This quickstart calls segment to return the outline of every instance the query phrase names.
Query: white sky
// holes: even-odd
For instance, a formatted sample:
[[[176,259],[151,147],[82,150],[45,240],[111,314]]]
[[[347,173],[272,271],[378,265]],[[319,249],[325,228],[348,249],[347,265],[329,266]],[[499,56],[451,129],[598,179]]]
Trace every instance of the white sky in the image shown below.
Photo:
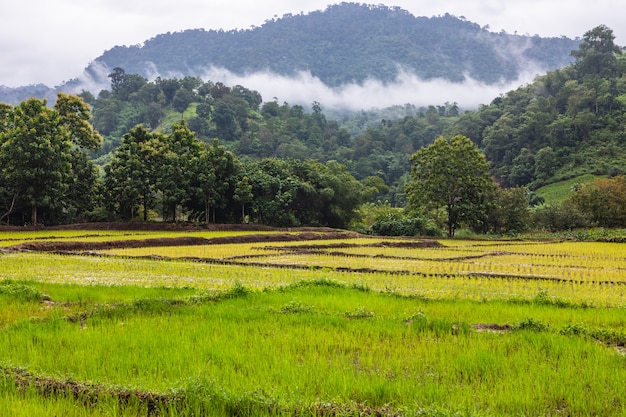
[[[245,29],[263,24],[265,20],[291,13],[295,14],[325,9],[327,5],[340,3],[327,0],[265,0],[173,0],[0,0],[0,85],[12,87],[41,83],[54,87],[80,75],[88,64],[113,46],[138,44],[159,34],[196,28],[213,29]],[[449,13],[482,25],[489,25],[491,30],[531,35],[581,37],[588,30],[603,23],[614,31],[617,45],[626,45],[626,6],[620,0],[385,0],[376,0],[368,3],[402,7],[416,16],[434,16]]]

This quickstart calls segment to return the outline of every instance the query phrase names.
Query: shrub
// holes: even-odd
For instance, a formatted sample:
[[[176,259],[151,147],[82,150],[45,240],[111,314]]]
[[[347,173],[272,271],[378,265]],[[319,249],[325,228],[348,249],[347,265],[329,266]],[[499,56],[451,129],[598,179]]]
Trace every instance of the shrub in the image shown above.
[[[427,236],[436,236],[440,234],[437,228],[425,219],[418,217],[412,218],[390,218],[379,220],[373,224],[371,228],[374,235],[383,236],[414,236],[418,235]]]

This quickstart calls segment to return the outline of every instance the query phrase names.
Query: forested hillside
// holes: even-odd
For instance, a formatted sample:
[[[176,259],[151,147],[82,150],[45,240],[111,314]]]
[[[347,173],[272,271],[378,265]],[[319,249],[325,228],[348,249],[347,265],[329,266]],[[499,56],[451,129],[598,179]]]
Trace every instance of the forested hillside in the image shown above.
[[[53,102],[57,92],[79,93],[83,88],[97,95],[99,86],[106,85],[106,75],[118,66],[130,74],[138,74],[150,80],[158,76],[165,78],[206,75],[209,68],[219,68],[241,76],[258,72],[289,76],[304,72],[318,78],[327,86],[334,87],[370,79],[386,82],[394,81],[401,71],[424,80],[439,78],[454,82],[462,82],[468,77],[486,84],[517,81],[521,76],[561,68],[571,62],[570,52],[577,47],[578,41],[567,38],[544,38],[537,36],[490,32],[488,28],[448,14],[434,17],[414,16],[402,8],[351,3],[342,3],[307,14],[290,14],[266,20],[262,26],[236,30],[192,29],[174,33],[159,34],[139,45],[114,47],[90,63],[81,75],[77,68],[77,77],[59,86],[32,85],[15,88],[0,87],[0,102],[15,104],[30,97],[45,98]],[[440,101],[433,97],[433,103]]]
[[[378,198],[400,205],[404,202],[403,184],[409,171],[408,156],[420,148],[433,142],[459,115],[459,110],[455,103],[420,108],[408,105],[385,114],[405,114],[400,118],[384,120],[376,112],[362,112],[331,120],[326,116],[320,103],[313,103],[309,110],[302,106],[263,100],[259,93],[239,85],[227,86],[221,83],[205,82],[198,77],[161,79],[151,82],[137,74],[127,74],[118,67],[111,75],[111,89],[102,91],[97,98],[85,92],[82,97],[93,106],[93,125],[104,137],[104,146],[94,156],[99,164],[105,165],[121,141],[123,135],[140,123],[149,129],[167,132],[173,122],[178,122],[182,119],[201,141],[211,143],[215,137],[229,150],[243,158],[317,159],[322,162],[334,160],[346,166],[352,175],[361,180],[375,176],[385,183]]]
[[[523,71],[536,68],[546,70],[560,68],[571,62],[570,53],[577,45],[577,41],[566,38],[554,38],[490,32],[476,24],[448,14],[436,17],[416,17],[401,8],[350,3],[342,3],[308,14],[285,15],[281,18],[268,20],[260,27],[230,31],[197,29],[159,35],[147,41],[143,45],[114,47],[96,60],[96,64],[103,64],[108,68],[120,67],[131,73],[136,73],[148,77],[156,73],[167,76],[201,75],[211,66],[224,68],[238,74],[266,71],[289,76],[301,71],[308,71],[327,85],[334,86],[352,82],[361,82],[368,78],[390,81],[397,77],[400,67],[423,79],[442,78],[457,82],[463,81],[466,76],[487,83],[516,80]]]
[[[335,160],[345,165],[358,180],[379,176],[389,189],[378,197],[400,205],[404,202],[404,184],[409,168],[408,156],[443,134],[448,137],[461,134],[472,139],[486,155],[492,166],[492,173],[503,186],[528,186],[533,189],[545,184],[587,173],[607,175],[626,170],[623,148],[623,115],[626,102],[626,83],[622,77],[625,62],[609,28],[601,26],[587,33],[580,46],[573,54],[574,64],[539,77],[533,82],[495,99],[478,110],[461,112],[455,102],[421,108],[407,105],[378,114],[374,112],[338,115],[334,120],[327,117],[321,103],[312,103],[311,108],[264,100],[259,93],[240,85],[228,86],[194,77],[149,80],[137,74],[128,74],[119,67],[110,74],[111,89],[102,91],[96,98],[86,92],[82,97],[93,105],[94,125],[104,137],[104,146],[96,156],[101,164],[106,163],[112,151],[119,145],[122,135],[138,124],[161,131],[182,118],[198,138],[208,143],[217,137],[221,144],[239,156],[257,159],[268,157],[303,159],[313,158],[322,161]]]
[[[476,112],[466,112],[445,134],[462,134],[471,137],[482,149],[491,163],[493,173],[504,186],[526,185],[535,188],[545,184],[590,173],[600,175],[616,175],[626,171],[626,134],[624,130],[626,105],[626,60],[620,47],[614,44],[613,31],[603,25],[586,32],[579,49],[574,52],[575,64],[550,72],[531,83],[494,99],[491,104],[483,106]]]

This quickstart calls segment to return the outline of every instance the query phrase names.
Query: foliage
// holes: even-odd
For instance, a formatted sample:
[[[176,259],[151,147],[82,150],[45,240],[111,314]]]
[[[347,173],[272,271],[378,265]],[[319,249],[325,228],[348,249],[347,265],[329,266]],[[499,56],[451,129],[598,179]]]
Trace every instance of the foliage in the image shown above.
[[[124,219],[133,219],[140,210],[144,221],[148,219],[148,212],[159,208],[165,220],[176,220],[178,212],[189,219],[202,219],[206,222],[243,220],[245,204],[249,205],[250,218],[253,222],[281,226],[318,225],[336,227],[345,227],[355,215],[355,210],[367,197],[364,186],[348,173],[345,167],[333,161],[324,164],[311,160],[307,161],[268,159],[243,163],[215,140],[210,146],[200,142],[183,123],[173,125],[171,134],[151,133],[139,125],[124,136],[122,145],[116,150],[111,162],[105,166],[105,181],[108,209]],[[237,215],[236,203],[241,204],[242,218]]]
[[[626,227],[626,177],[624,175],[611,178],[600,179],[584,184],[577,189],[572,197],[572,203],[597,226],[608,228]]]
[[[159,35],[137,46],[117,46],[105,52],[95,63],[109,68],[120,67],[130,72],[150,76],[144,62],[152,62],[160,74],[177,73],[196,75],[204,73],[206,68],[213,67],[224,68],[237,74],[267,71],[286,76],[294,76],[303,71],[307,71],[331,87],[353,82],[361,83],[370,78],[388,82],[398,78],[401,67],[423,79],[442,78],[460,83],[467,77],[489,83],[518,79],[528,65],[550,69],[558,68],[571,62],[570,51],[576,47],[576,41],[568,38],[542,38],[535,36],[490,32],[488,28],[448,14],[431,17],[415,17],[402,8],[344,2],[306,14],[286,14],[279,18],[269,18],[262,26],[229,31],[197,29]]]
[[[572,56],[576,57],[575,67],[581,75],[586,76],[590,75],[611,76],[618,75],[619,71],[616,55],[622,53],[621,48],[614,44],[615,37],[612,30],[604,25],[600,25],[586,32],[583,37],[583,41],[580,45],[578,50],[572,52]]]
[[[154,208],[157,189],[158,174],[162,172],[165,140],[161,134],[157,133],[152,134],[142,126],[137,126],[124,136],[122,144],[116,151],[112,161],[104,168],[105,172],[104,184],[107,195],[106,201],[110,211],[118,213],[123,219],[129,220],[134,218],[140,205],[143,210],[143,221],[148,220],[148,211]]]
[[[372,225],[372,234],[382,236],[435,236],[439,235],[439,231],[424,218],[417,217],[413,218],[392,218],[378,221]]]
[[[423,148],[412,155],[411,181],[407,186],[410,207],[417,208],[422,208],[427,212],[434,210],[444,209],[446,214],[445,222],[449,236],[454,236],[455,230],[463,223],[478,225],[484,223],[487,212],[493,201],[493,196],[496,187],[489,174],[488,163],[475,145],[466,137],[458,135],[448,139],[441,137],[428,147]]]
[[[55,223],[63,213],[72,213],[89,209],[91,204],[83,199],[93,195],[93,191],[97,184],[97,178],[93,164],[87,158],[86,149],[96,149],[100,146],[101,136],[94,130],[89,122],[91,116],[88,105],[78,97],[60,93],[54,108],[48,107],[45,100],[29,99],[14,107],[2,105],[0,115],[2,126],[0,133],[0,195],[2,206],[0,220],[25,219],[29,210],[30,223],[34,225],[38,223],[41,211],[45,210],[44,220]]]
[[[269,158],[247,164],[244,169],[255,197],[251,203],[251,218],[255,221],[276,226],[321,225],[335,227],[345,227],[356,215],[355,209],[366,199],[364,187],[350,175],[345,167],[333,161],[323,164],[313,160],[302,161],[294,160],[287,161]]]
[[[557,203],[540,208],[533,213],[533,223],[537,229],[549,230],[553,232],[565,230],[571,230],[583,228],[591,226],[591,220],[575,206],[570,199],[561,203]]]
[[[521,187],[504,189],[497,188],[495,195],[495,202],[489,211],[486,224],[488,231],[498,234],[516,234],[527,231],[531,225],[531,214],[529,206],[529,191],[525,188]]]
[[[448,135],[461,134],[471,137],[480,147],[491,164],[493,173],[502,186],[526,186],[535,190],[543,185],[587,174],[602,175],[623,171],[626,161],[626,154],[623,150],[625,137],[623,133],[626,86],[623,76],[626,64],[620,49],[613,42],[614,37],[611,29],[601,25],[587,32],[579,46],[572,54],[577,59],[573,65],[549,72],[530,83],[493,100],[489,105],[482,106],[478,111],[463,114],[456,123],[445,131]]]
[[[393,208],[408,207],[414,214],[360,223],[358,230],[383,234],[436,234],[426,217],[452,235],[462,225],[482,233],[518,233],[531,227],[526,203],[533,198],[520,187],[532,188],[585,173],[618,175],[624,172],[623,105],[626,101],[626,86],[621,77],[626,62],[613,42],[612,31],[602,25],[585,34],[572,66],[549,73],[473,112],[460,113],[456,103],[421,108],[405,105],[380,113],[370,111],[352,115],[340,114],[332,121],[317,102],[309,108],[275,101],[264,102],[259,93],[239,85],[229,86],[191,76],[150,81],[119,66],[110,73],[111,89],[101,91],[97,97],[84,92],[81,97],[59,94],[53,109],[32,98],[15,107],[0,105],[2,180],[0,187],[1,220],[20,224],[37,222],[37,214],[47,223],[73,222],[98,218],[185,220],[208,223],[249,221],[282,226],[317,225],[344,227],[357,219],[356,209],[365,201],[388,201]],[[554,205],[537,210],[532,218],[541,229],[558,230],[590,225],[621,226],[618,208],[608,212],[605,191],[584,204],[582,197],[566,206]],[[439,136],[471,138],[478,148],[469,145],[453,157],[457,164],[444,164],[435,186],[426,192],[417,172],[423,167],[410,161],[406,155],[422,155]],[[342,21],[349,14],[394,17],[401,25],[414,18],[398,8],[343,4],[306,17],[318,19],[321,15]],[[493,182],[485,176],[483,185],[460,186],[449,179],[463,181],[480,175],[466,174],[470,171],[484,172],[485,158],[473,159],[480,150],[491,164],[490,172],[504,189],[494,192]],[[305,18],[290,16],[266,23],[266,27],[291,23]],[[459,22],[446,15],[435,20],[452,28]],[[104,184],[91,157],[104,167]],[[590,201],[605,202],[605,213],[592,206]],[[453,153],[443,150],[438,154],[452,160]],[[93,125],[87,101],[93,104]]]

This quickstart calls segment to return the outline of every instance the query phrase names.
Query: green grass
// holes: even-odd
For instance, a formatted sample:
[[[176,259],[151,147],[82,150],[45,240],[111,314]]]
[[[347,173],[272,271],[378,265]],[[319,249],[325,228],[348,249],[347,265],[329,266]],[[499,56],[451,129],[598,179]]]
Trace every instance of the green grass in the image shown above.
[[[535,191],[538,196],[544,198],[544,204],[551,205],[560,203],[571,197],[574,191],[575,187],[584,183],[601,177],[597,175],[590,174],[586,174],[571,179],[551,184],[541,187]]]
[[[0,253],[0,416],[186,416],[351,415],[462,416],[626,416],[623,382],[626,378],[626,320],[622,281],[597,283],[594,277],[602,271],[619,276],[624,256],[618,243],[454,241],[442,249],[380,248],[338,248],[350,263],[385,262],[402,270],[403,263],[380,255],[401,255],[410,258],[437,258],[446,274],[417,274],[343,271],[332,268],[292,268],[246,265],[222,265],[195,261],[33,253]],[[536,281],[531,275],[554,264],[564,267],[566,281]],[[466,271],[485,268],[495,262],[500,272],[517,271],[515,277],[463,275]],[[477,258],[439,259],[450,251],[457,255],[489,253]],[[341,259],[340,255],[316,255],[310,259]],[[119,236],[97,236],[93,239],[115,239]],[[285,261],[296,259],[285,250]]]
[[[187,109],[185,110],[183,114],[179,112],[173,110],[166,112],[161,123],[157,128],[157,130],[163,130],[171,127],[173,123],[180,123],[181,119],[184,120],[188,120],[192,118],[197,116],[196,112],[196,108],[198,103],[191,103]]]
[[[62,381],[70,379],[86,384],[166,394],[175,388],[194,400],[196,407],[221,412],[243,404],[256,414],[270,405],[274,410],[294,410],[328,404],[419,412],[419,408],[468,411],[473,415],[539,415],[547,409],[578,415],[620,415],[624,406],[621,395],[626,374],[622,356],[582,334],[563,331],[574,325],[587,329],[613,322],[614,328],[603,331],[619,335],[620,313],[610,309],[559,308],[541,303],[484,303],[422,300],[322,283],[293,285],[283,290],[264,292],[237,291],[238,297],[211,298],[199,303],[190,297],[186,303],[134,303],[132,308],[96,310],[82,320],[69,321],[58,315],[43,321],[15,323],[3,332],[0,357],[11,359],[4,367],[24,367],[40,376]],[[512,330],[505,333],[475,332],[471,326],[482,323],[509,324]]]

